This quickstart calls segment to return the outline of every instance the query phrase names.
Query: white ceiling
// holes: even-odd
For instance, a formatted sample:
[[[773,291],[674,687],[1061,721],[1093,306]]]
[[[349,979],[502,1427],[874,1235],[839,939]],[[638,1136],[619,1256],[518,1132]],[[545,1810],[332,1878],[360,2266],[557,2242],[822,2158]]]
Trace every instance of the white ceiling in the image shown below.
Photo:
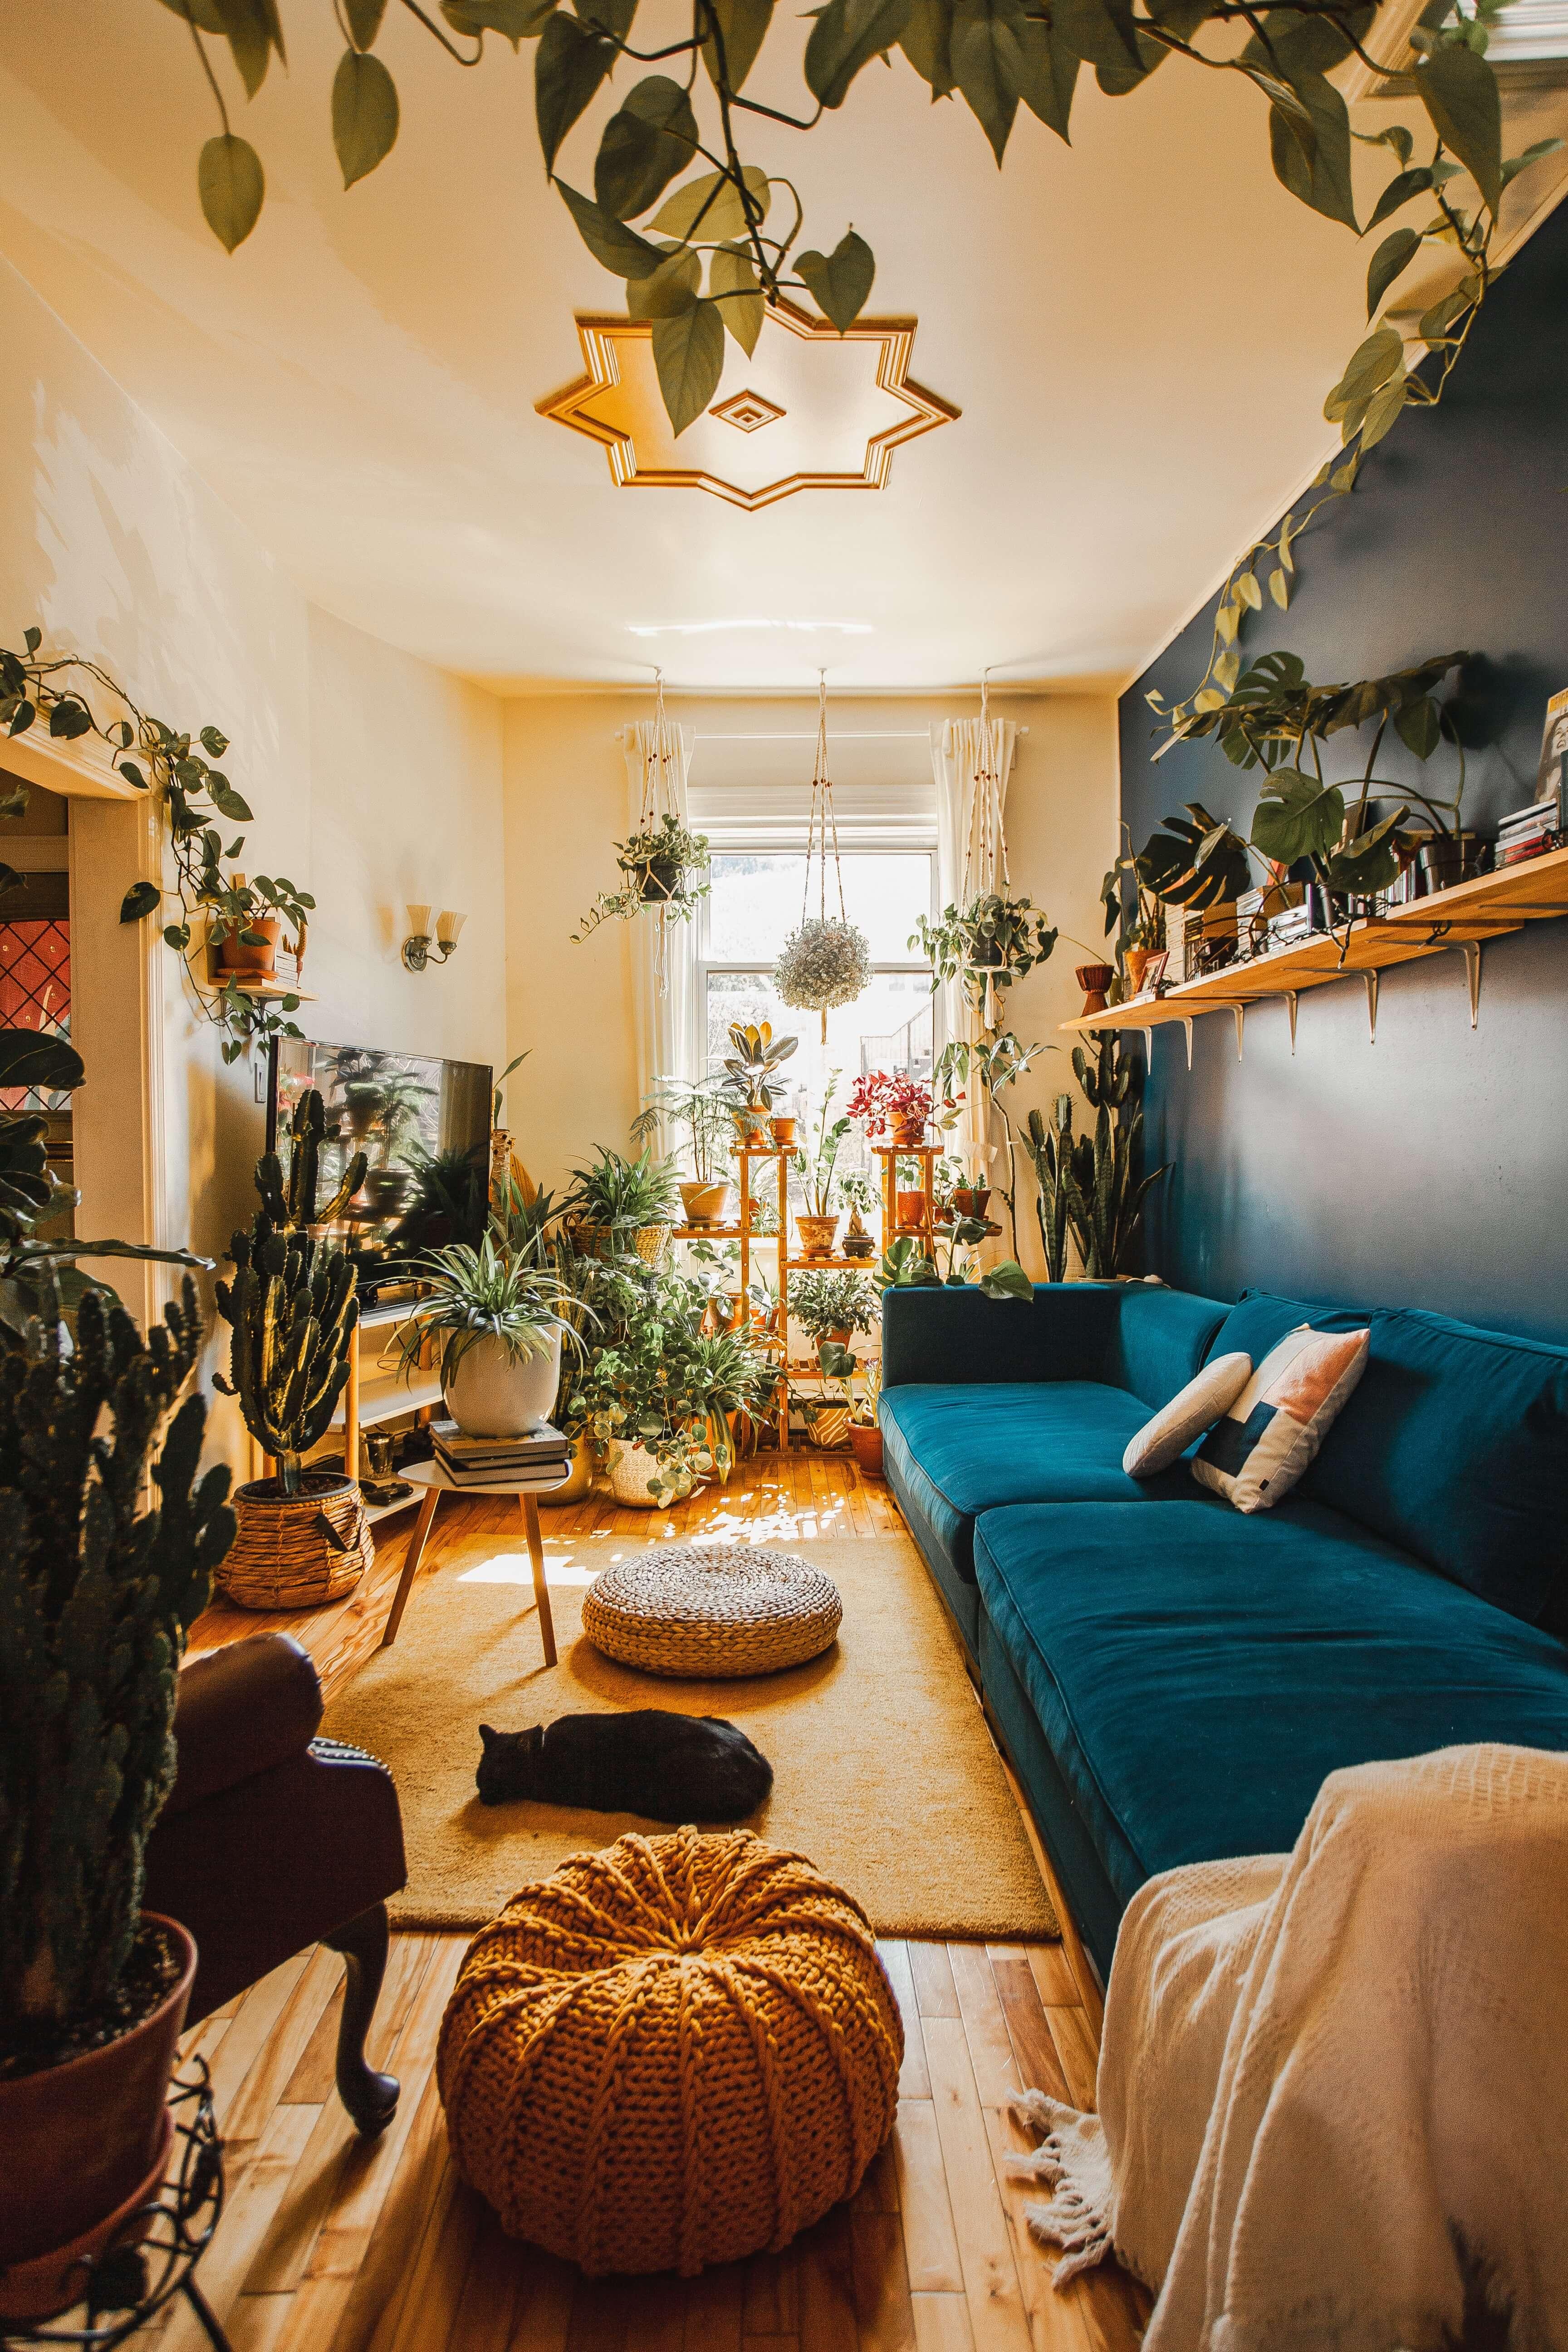
[[[403,136],[388,163],[344,196],[328,137],[328,91],[338,43],[328,9],[284,5],[293,66],[237,114],[265,157],[269,197],[258,231],[232,259],[209,238],[195,204],[195,155],[212,125],[185,28],[150,0],[70,0],[70,5],[0,9],[0,247],[321,606],[402,647],[499,688],[637,679],[661,659],[673,683],[724,688],[803,684],[824,659],[836,686],[940,688],[1003,665],[1007,684],[1126,677],[1152,652],[1323,454],[1321,401],[1361,331],[1365,248],[1287,197],[1270,174],[1262,103],[1239,80],[1171,65],[1133,98],[1107,101],[1085,77],[1071,152],[1024,116],[1001,175],[968,110],[932,105],[907,66],[867,70],[844,110],[806,138],[760,124],[747,152],[803,184],[809,236],[831,246],[850,215],[879,257],[872,310],[918,313],[913,375],[962,410],[961,420],[898,452],[883,492],[808,492],[750,513],[698,492],[615,489],[602,451],[535,414],[534,403],[583,372],[573,311],[615,308],[616,285],[595,266],[542,176],[532,127],[531,52],[497,45],[476,73],[459,72],[394,7],[381,45],[403,93]],[[855,623],[853,634],[727,626],[650,638],[634,629],[734,621]],[[566,176],[589,188],[595,132],[578,131],[562,161]]]

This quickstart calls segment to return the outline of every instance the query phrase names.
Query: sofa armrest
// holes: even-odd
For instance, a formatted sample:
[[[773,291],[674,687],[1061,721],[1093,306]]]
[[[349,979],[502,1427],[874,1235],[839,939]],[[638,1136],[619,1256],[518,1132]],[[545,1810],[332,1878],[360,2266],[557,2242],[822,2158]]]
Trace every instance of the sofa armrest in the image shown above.
[[[316,1669],[306,1650],[288,1634],[258,1633],[188,1662],[179,1675],[174,1727],[178,1758],[175,1784],[163,1812],[175,1818],[209,1798],[306,1751],[321,1720],[323,1705]]]
[[[1031,1300],[987,1298],[976,1286],[888,1288],[882,1301],[882,1381],[888,1389],[907,1383],[994,1383],[1058,1380],[1104,1380],[1115,1339],[1121,1296],[1121,1286],[1080,1283],[1036,1286]]]

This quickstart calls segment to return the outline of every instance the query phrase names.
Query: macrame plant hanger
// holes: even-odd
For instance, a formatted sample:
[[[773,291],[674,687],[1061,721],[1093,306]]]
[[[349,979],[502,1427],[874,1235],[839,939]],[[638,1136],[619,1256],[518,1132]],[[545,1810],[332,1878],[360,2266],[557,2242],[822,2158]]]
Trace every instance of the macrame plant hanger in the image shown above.
[[[812,801],[803,893],[802,925],[807,920],[810,884],[814,855],[817,861],[819,897],[818,920],[826,919],[827,849],[830,839],[840,920],[847,921],[827,752],[827,710],[825,669],[819,669],[819,721],[812,789]],[[824,1005],[821,1012],[821,1043],[827,1043],[827,1007]]]
[[[997,742],[988,715],[988,668],[981,674],[980,746],[969,824],[964,845],[960,904],[966,909],[976,897],[1000,890],[1002,896],[1010,896],[1010,877],[1004,824]],[[997,1026],[994,977],[989,970],[984,972],[982,1013],[983,1026],[988,1033]]]
[[[642,801],[637,828],[639,835],[652,835],[667,813],[675,816],[678,823],[684,822],[679,802],[680,751],[678,733],[666,716],[662,668],[656,669],[656,704],[652,743],[643,759]],[[657,992],[662,999],[669,994],[666,906],[662,898],[655,906],[656,937],[654,964]],[[645,878],[651,875],[651,866],[641,868]]]

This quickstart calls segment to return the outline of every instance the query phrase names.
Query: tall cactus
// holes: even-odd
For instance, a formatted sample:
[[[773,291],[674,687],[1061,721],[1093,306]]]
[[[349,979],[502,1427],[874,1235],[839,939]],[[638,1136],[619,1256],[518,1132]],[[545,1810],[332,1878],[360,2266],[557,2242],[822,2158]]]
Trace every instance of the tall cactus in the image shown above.
[[[1049,1282],[1062,1282],[1066,1276],[1067,1245],[1070,1218],[1068,1188],[1070,1181],[1074,1147],[1071,1097],[1063,1091],[1055,1097],[1048,1124],[1037,1108],[1029,1111],[1025,1130],[1026,1147],[1034,1164],[1037,1186],[1036,1211]]]
[[[205,1406],[194,1395],[173,1415],[157,1458],[150,1460],[161,1422],[197,1360],[203,1328],[191,1278],[145,1339],[120,1303],[90,1289],[78,1307],[74,1350],[0,1356],[0,2040],[48,2056],[67,2024],[101,2011],[113,1996],[139,1926],[145,1841],[173,1785],[174,1685],[186,1635],[235,1534],[226,1467],[198,1475]],[[158,1507],[147,1509],[145,1478],[150,1466]]]
[[[321,1092],[310,1087],[297,1101],[289,1120],[290,1155],[286,1181],[278,1153],[265,1153],[257,1163],[254,1181],[268,1223],[279,1230],[301,1231],[340,1216],[363,1182],[368,1163],[364,1152],[356,1153],[346,1166],[341,1182],[324,1207],[317,1204],[319,1151],[325,1134],[325,1111]]]
[[[264,1211],[256,1216],[250,1232],[235,1234],[229,1253],[236,1268],[234,1280],[216,1284],[218,1310],[232,1328],[230,1378],[214,1381],[220,1391],[237,1399],[247,1426],[265,1451],[279,1460],[285,1492],[299,1491],[300,1457],[324,1436],[346,1381],[359,1312],[355,1271],[343,1253],[294,1231],[278,1232]]]

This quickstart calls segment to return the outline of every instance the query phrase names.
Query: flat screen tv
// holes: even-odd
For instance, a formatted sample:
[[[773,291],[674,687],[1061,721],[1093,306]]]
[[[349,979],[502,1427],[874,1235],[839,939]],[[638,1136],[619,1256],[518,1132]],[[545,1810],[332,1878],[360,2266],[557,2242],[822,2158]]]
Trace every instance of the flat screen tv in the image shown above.
[[[452,1241],[478,1242],[487,1217],[492,1076],[489,1066],[353,1045],[277,1037],[270,1045],[267,1148],[278,1150],[287,1174],[289,1159],[289,1121],[301,1095],[314,1087],[322,1097],[326,1129],[319,1155],[318,1199],[330,1202],[355,1153],[364,1152],[368,1163],[363,1182],[330,1231],[348,1246],[360,1271],[362,1297],[372,1297],[377,1285],[409,1279],[416,1258]]]

